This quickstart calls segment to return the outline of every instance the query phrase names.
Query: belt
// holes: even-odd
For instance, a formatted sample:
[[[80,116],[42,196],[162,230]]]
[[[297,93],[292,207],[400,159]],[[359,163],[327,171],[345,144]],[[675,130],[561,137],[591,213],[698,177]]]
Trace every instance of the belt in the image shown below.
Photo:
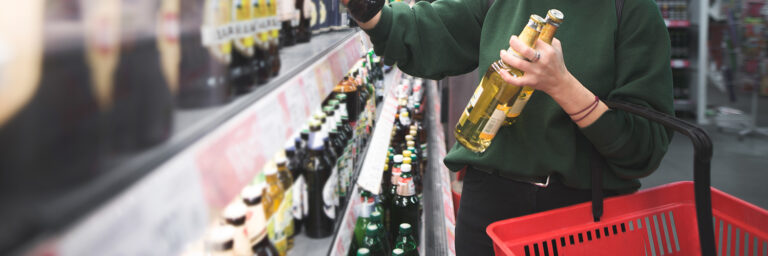
[[[537,176],[531,177],[515,175],[508,172],[501,172],[495,169],[489,169],[479,168],[475,166],[468,166],[468,169],[475,170],[507,179],[519,182],[528,183],[532,184],[539,187],[548,187],[550,183],[550,179],[551,175],[543,176]]]

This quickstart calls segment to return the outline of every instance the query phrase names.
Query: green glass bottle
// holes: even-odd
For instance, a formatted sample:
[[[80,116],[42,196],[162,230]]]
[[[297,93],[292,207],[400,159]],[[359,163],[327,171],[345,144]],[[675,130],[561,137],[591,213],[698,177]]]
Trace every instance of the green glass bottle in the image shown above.
[[[418,256],[419,254],[417,248],[417,243],[412,234],[412,229],[410,224],[406,223],[402,223],[399,227],[399,234],[395,241],[395,248],[403,250],[403,255],[408,256]]]
[[[384,206],[384,220],[386,225],[392,230],[392,226],[397,224],[392,224],[391,217],[391,211],[393,203],[394,198],[397,193],[397,186],[401,173],[401,167],[403,159],[403,155],[394,155],[394,162],[390,170],[390,182],[386,190],[382,191],[382,203]]]
[[[366,229],[366,235],[364,239],[364,247],[370,249],[370,256],[385,256],[386,254],[383,243],[378,237],[379,233],[378,226],[371,224],[369,224]]]
[[[389,238],[388,237],[388,233],[383,224],[383,220],[382,215],[380,211],[375,211],[371,213],[371,214],[369,223],[377,226],[379,231],[379,239],[382,241],[385,251],[390,251],[392,244]]]
[[[397,188],[397,194],[393,199],[393,204],[390,211],[390,231],[398,230],[400,224],[405,223],[410,224],[414,233],[418,235],[419,213],[420,201],[416,193],[411,169],[409,164],[403,164],[401,168],[401,172]]]
[[[360,208],[358,208],[358,216],[355,227],[354,232],[354,244],[356,248],[360,248],[365,247],[363,241],[365,237],[366,233],[366,229],[370,222],[370,218],[371,214],[374,210],[374,197],[370,196],[370,192],[366,191],[362,191],[360,195]]]

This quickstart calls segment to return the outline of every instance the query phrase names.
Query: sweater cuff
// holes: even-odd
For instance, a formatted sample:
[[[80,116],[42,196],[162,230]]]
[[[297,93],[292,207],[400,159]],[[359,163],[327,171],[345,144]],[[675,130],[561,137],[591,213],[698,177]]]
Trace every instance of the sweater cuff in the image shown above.
[[[608,110],[593,123],[588,126],[580,129],[582,132],[600,153],[609,153],[618,150],[623,145],[625,138],[624,137],[627,130],[627,124],[621,112],[622,111]]]
[[[364,31],[370,36],[371,42],[375,43],[382,41],[386,41],[389,35],[391,29],[393,16],[391,7],[386,3],[382,9],[380,18],[378,22],[374,28]]]

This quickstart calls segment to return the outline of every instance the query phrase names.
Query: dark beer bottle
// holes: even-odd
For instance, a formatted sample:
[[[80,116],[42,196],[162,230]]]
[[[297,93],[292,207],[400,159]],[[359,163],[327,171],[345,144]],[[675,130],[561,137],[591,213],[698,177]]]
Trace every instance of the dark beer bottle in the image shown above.
[[[416,234],[418,234],[419,214],[420,201],[416,194],[415,186],[410,166],[409,164],[403,164],[401,168],[401,173],[397,187],[397,194],[393,199],[390,216],[391,220],[390,230],[398,230],[399,224],[406,223],[410,224]]]
[[[253,87],[255,78],[251,64],[255,55],[254,36],[242,30],[245,26],[234,26],[238,32],[238,36],[233,41],[232,60],[230,64],[230,81],[235,93],[245,93],[250,91]],[[235,24],[252,19],[254,11],[250,0],[233,0],[232,9],[233,16],[231,21]]]
[[[319,121],[313,120],[310,125],[309,148],[308,156],[304,163],[304,167],[308,193],[308,215],[304,223],[306,231],[308,237],[315,238],[320,238],[330,236],[333,228],[333,219],[329,213],[334,211],[332,202],[326,202],[324,193],[324,187],[329,178],[331,171],[331,167],[325,159],[325,148]]]

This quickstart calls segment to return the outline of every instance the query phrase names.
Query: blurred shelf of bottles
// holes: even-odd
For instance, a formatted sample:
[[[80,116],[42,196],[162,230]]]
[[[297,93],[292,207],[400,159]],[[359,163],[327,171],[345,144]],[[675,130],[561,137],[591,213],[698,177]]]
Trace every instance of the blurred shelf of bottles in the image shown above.
[[[210,225],[204,238],[197,242],[185,254],[194,255],[219,253],[223,255],[285,255],[291,253],[296,235],[317,239],[331,236],[350,197],[347,192],[351,190],[364,156],[376,119],[378,102],[383,97],[384,85],[384,72],[380,62],[370,51],[333,89],[332,93],[323,101],[323,106],[314,112],[309,122],[299,129],[296,133],[262,170],[224,209]]]
[[[58,232],[183,152],[259,101],[277,101],[281,104],[292,104],[291,96],[302,97],[300,107],[310,106],[329,93],[325,84],[339,78],[362,54],[359,43],[365,35],[347,26],[337,5],[303,0],[221,0],[49,1],[35,0],[16,3],[0,11],[0,23],[14,25],[0,26],[0,179],[0,203],[10,206],[0,210],[0,217],[11,219],[28,219],[0,232],[0,253],[41,233]],[[40,207],[65,213],[52,218],[44,217]],[[295,122],[309,115],[286,115],[287,121]],[[322,13],[318,22],[313,23],[312,13]],[[276,90],[281,96],[272,96]]]
[[[691,59],[693,52],[692,32],[691,28],[689,4],[689,0],[657,0],[656,2],[664,19],[665,23],[668,28],[671,44],[671,55],[670,66],[673,71],[673,85],[674,105],[676,111],[681,111],[694,112],[694,108],[693,93],[691,89]]]

